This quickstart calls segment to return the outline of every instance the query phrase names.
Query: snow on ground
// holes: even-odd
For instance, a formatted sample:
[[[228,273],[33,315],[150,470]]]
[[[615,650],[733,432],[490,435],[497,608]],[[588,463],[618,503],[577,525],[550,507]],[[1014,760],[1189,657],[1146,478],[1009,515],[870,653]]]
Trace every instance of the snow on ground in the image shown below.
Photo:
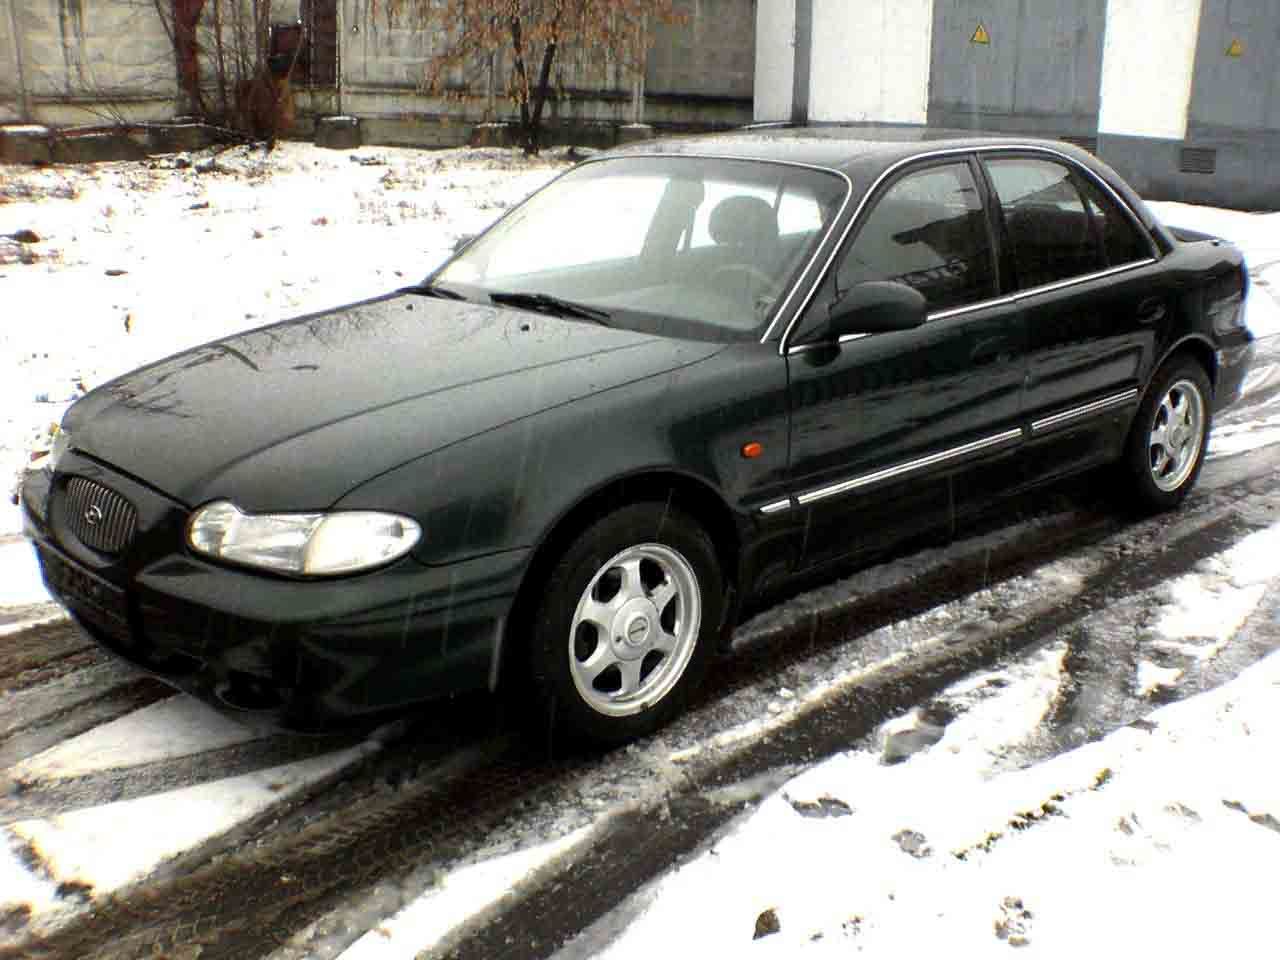
[[[169,859],[223,833],[318,782],[328,780],[379,747],[373,740],[355,747],[230,778],[135,799],[81,809],[43,819],[18,821],[7,826],[6,835],[11,852],[26,849],[40,864],[39,874],[20,879],[16,872],[22,865],[0,861],[0,910],[27,903],[34,926],[41,927],[76,908],[75,901],[47,897],[42,880],[66,889],[81,889],[99,898],[148,876]],[[25,898],[35,892],[34,902]]]
[[[1019,741],[1034,735],[1057,695],[1065,646],[1059,643],[1002,669],[965,678],[927,705],[884,725],[875,749],[854,750],[818,764],[788,782],[712,848],[638,896],[644,910],[600,956],[613,960],[675,952],[689,956],[1002,956],[1014,945],[1029,957],[1111,956],[1274,955],[1274,923],[1266,877],[1280,849],[1280,776],[1266,759],[1280,751],[1280,713],[1274,708],[1280,680],[1280,653],[1272,655],[1217,689],[1164,708],[1094,743],[1018,770],[1000,762]],[[1272,526],[1201,566],[1196,589],[1175,581],[1155,630],[1173,642],[1209,624],[1214,632],[1238,627],[1259,596],[1252,588],[1280,578],[1280,528]],[[1138,684],[1159,681],[1138,665]],[[566,956],[595,952],[580,942]],[[1198,620],[1193,626],[1183,616],[1191,605]]]
[[[22,783],[81,776],[113,768],[151,763],[183,756],[190,756],[250,741],[261,736],[253,730],[191,697],[175,696],[138,710],[65,741],[10,768],[9,776]]]
[[[341,960],[391,960],[418,955],[434,947],[454,929],[461,918],[474,917],[514,892],[540,869],[566,855],[586,841],[592,830],[584,827],[568,835],[546,843],[457,868],[440,880],[440,886],[407,906],[368,932],[340,955]]]
[[[17,538],[5,539],[0,536],[0,608],[51,602],[51,598],[44,586],[31,544],[24,539]],[[8,476],[0,475],[6,481]]]

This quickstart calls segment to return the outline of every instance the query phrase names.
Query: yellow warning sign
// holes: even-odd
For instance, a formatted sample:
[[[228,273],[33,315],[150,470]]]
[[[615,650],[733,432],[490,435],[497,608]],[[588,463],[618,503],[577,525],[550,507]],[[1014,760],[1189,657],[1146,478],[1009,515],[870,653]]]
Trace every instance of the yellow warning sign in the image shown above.
[[[983,24],[979,23],[971,38],[971,43],[983,45],[989,45],[992,41],[989,33]]]
[[[1226,51],[1226,56],[1233,58],[1239,58],[1243,57],[1245,50],[1243,41],[1238,38],[1234,38]]]

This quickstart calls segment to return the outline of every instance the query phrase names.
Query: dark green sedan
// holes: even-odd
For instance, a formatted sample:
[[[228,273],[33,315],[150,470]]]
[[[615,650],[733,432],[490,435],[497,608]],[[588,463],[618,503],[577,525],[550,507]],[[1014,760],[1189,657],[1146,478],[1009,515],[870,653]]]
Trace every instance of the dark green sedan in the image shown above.
[[[681,708],[746,603],[829,566],[850,564],[1031,486],[1110,462],[1132,498],[1149,509],[1174,508],[1197,481],[1214,413],[1237,398],[1254,348],[1242,318],[1247,279],[1238,250],[1218,240],[1175,237],[1104,164],[1065,143],[1008,138],[948,139],[926,131],[830,128],[761,130],[657,142],[605,154],[570,170],[505,216],[416,287],[210,343],[132,372],[91,392],[68,411],[53,455],[22,484],[26,523],[49,586],[89,634],[128,660],[207,700],[313,729],[468,690],[510,688],[561,728],[606,744],[650,732]]]

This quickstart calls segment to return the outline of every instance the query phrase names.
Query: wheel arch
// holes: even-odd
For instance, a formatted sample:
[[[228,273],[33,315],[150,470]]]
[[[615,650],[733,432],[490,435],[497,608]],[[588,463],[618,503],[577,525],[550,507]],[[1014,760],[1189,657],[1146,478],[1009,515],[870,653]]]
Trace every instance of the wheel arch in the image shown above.
[[[1156,373],[1176,356],[1182,354],[1190,356],[1202,365],[1209,379],[1211,388],[1216,391],[1219,373],[1217,353],[1209,339],[1193,334],[1188,334],[1170,346],[1153,367],[1151,377],[1143,391],[1144,396],[1153,381]]]
[[[726,587],[736,594],[741,541],[732,510],[717,490],[704,480],[673,470],[657,469],[615,478],[582,497],[560,515],[548,529],[532,552],[516,594],[498,636],[490,678],[491,690],[502,687],[523,647],[519,624],[528,624],[552,558],[557,556],[588,526],[618,507],[637,502],[667,502],[680,505],[701,523],[714,544]]]

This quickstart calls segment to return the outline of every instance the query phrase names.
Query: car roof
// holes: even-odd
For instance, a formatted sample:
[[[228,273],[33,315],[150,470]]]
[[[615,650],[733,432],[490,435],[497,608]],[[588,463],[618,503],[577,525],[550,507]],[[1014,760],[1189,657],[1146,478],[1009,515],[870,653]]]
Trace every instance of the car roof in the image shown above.
[[[862,196],[878,179],[882,173],[902,161],[944,151],[1000,148],[1049,150],[1072,159],[1103,180],[1121,196],[1146,229],[1152,232],[1163,252],[1171,251],[1174,241],[1132,188],[1106,164],[1089,152],[1069,142],[1014,134],[904,125],[862,124],[828,124],[807,127],[781,123],[754,125],[727,132],[653,139],[612,149],[601,156],[610,157],[678,155],[795,163],[841,172],[849,179],[855,196]]]
[[[742,159],[799,163],[852,173],[883,167],[909,157],[950,149],[971,149],[996,145],[1050,148],[1087,164],[1088,154],[1076,146],[1060,141],[997,133],[985,133],[933,127],[882,125],[844,125],[794,126],[787,124],[760,124],[722,133],[666,138],[638,142],[609,151],[609,156],[638,155],[703,155]]]

